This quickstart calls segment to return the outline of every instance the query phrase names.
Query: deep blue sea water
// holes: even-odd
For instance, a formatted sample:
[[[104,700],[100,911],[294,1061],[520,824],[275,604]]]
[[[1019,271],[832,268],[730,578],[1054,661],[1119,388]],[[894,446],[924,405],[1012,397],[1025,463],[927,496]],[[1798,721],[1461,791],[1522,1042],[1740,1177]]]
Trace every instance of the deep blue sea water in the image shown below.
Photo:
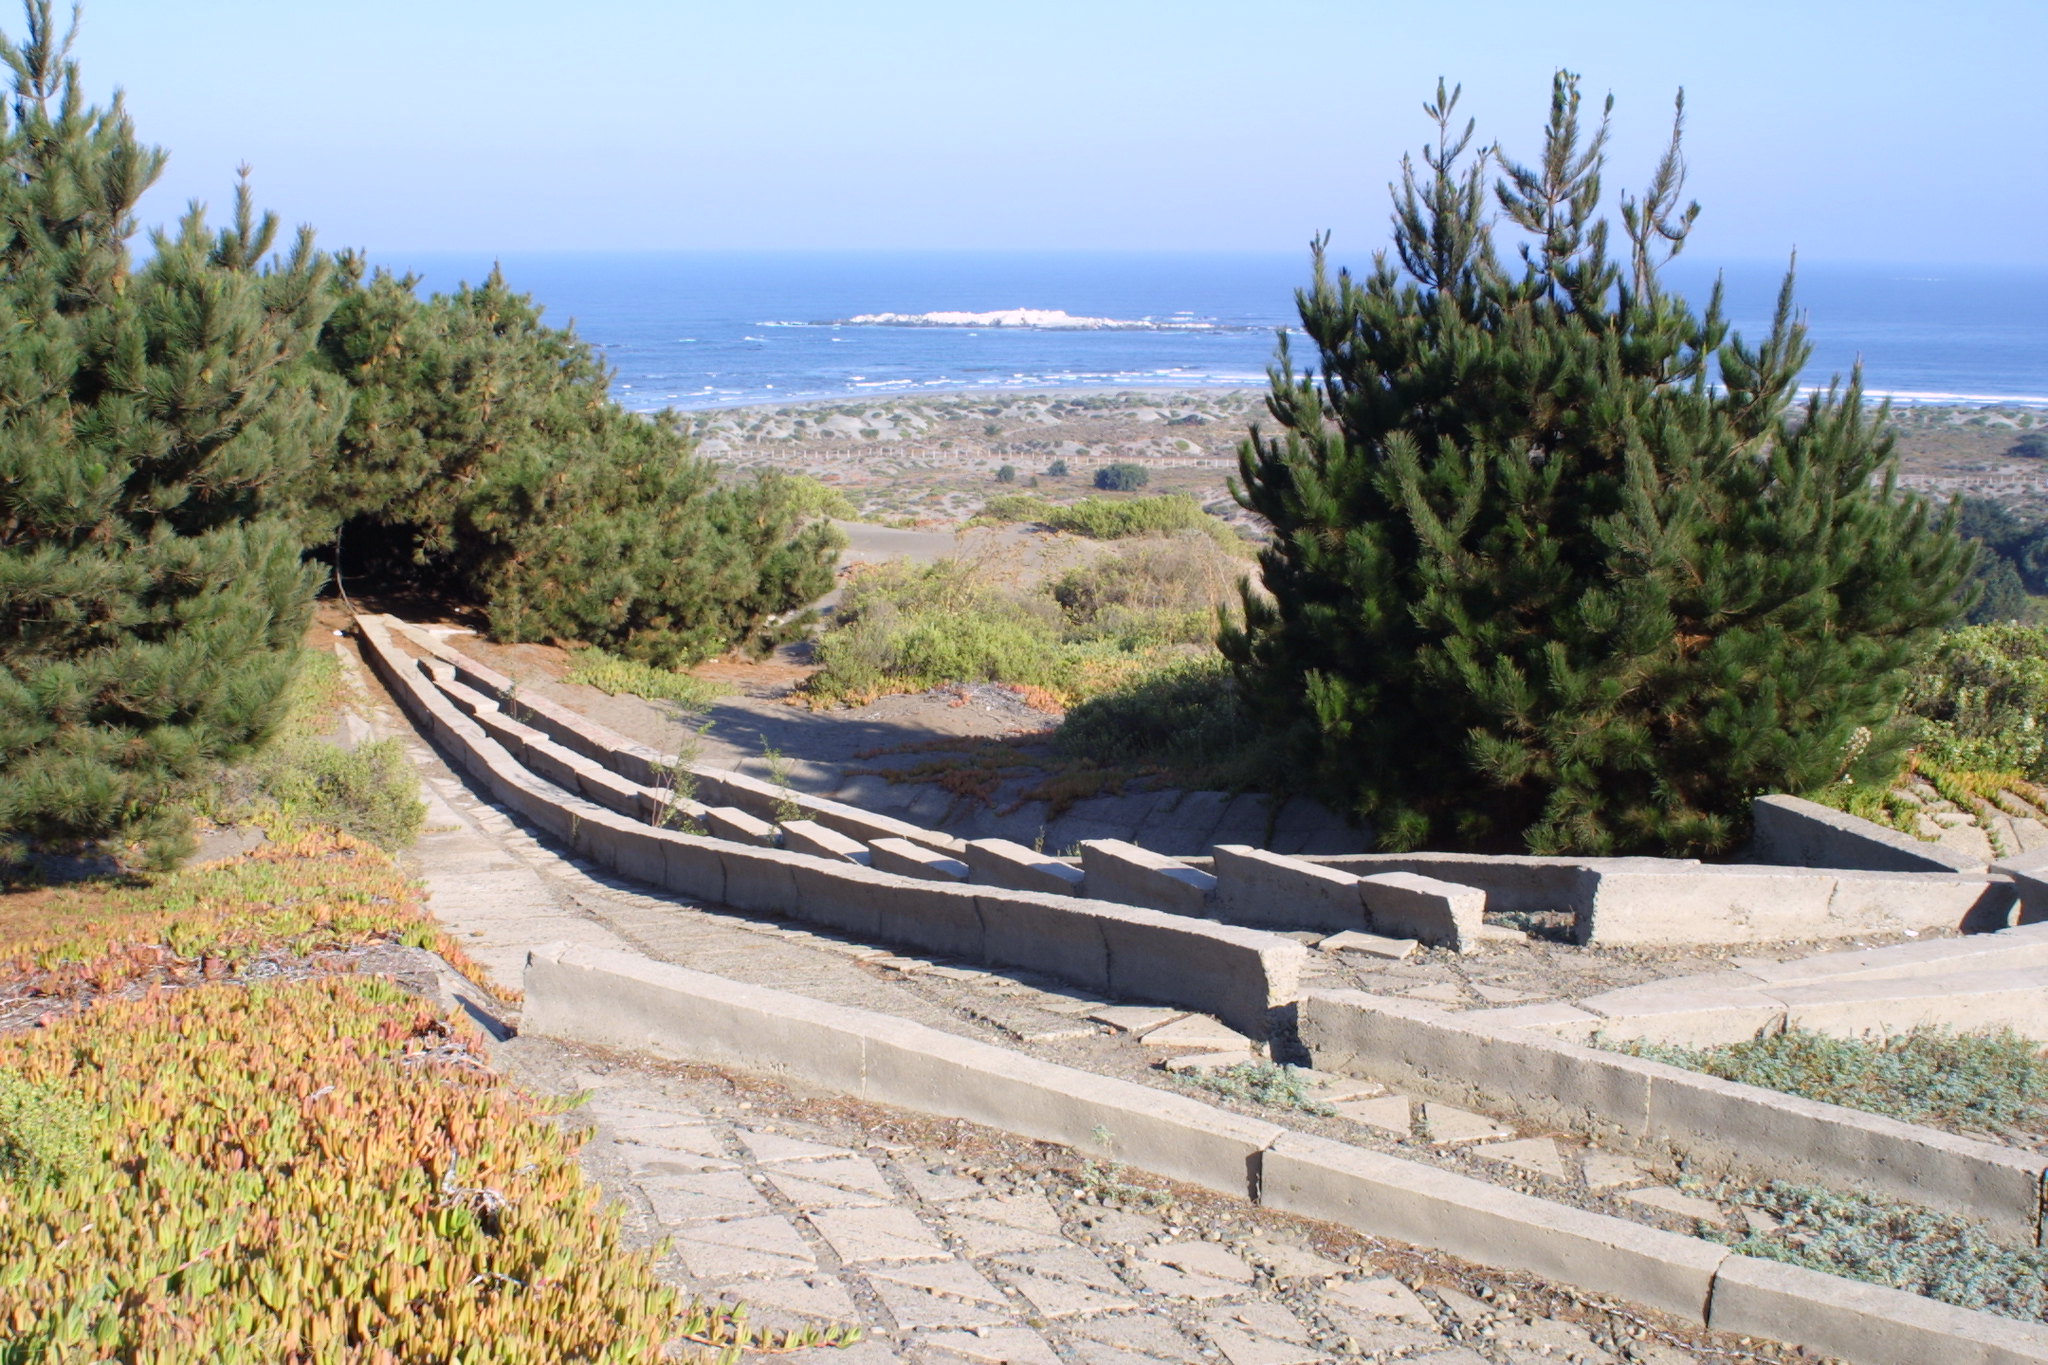
[[[601,348],[616,371],[613,391],[632,409],[698,408],[939,390],[1238,386],[1263,383],[1278,327],[1293,320],[1293,290],[1308,278],[1306,251],[1291,254],[972,252],[530,254],[503,257],[507,281]],[[1797,291],[1816,349],[1805,380],[1823,384],[1861,359],[1867,388],[1910,402],[2048,402],[2048,270],[1804,263]],[[870,313],[987,312],[1021,308],[1173,325],[1156,330],[1092,331],[818,325]],[[1731,317],[1753,339],[1767,331],[1783,263],[1702,263],[1687,257],[1671,268],[1670,284],[1702,304],[1717,267],[1726,280]],[[387,262],[422,274],[428,292],[479,278],[492,262],[483,255],[417,254]]]

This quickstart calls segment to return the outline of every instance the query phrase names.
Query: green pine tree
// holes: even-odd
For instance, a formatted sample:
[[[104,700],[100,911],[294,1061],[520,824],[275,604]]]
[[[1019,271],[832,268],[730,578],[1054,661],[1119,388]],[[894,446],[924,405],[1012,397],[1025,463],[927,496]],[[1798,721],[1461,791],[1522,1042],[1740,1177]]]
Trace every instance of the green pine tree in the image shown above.
[[[582,640],[667,666],[774,637],[781,619],[829,590],[837,542],[828,525],[814,521],[784,482],[771,477],[721,485],[714,466],[696,455],[675,416],[628,414],[609,398],[610,371],[572,329],[548,327],[530,297],[513,292],[495,268],[483,284],[420,300],[414,278],[365,273],[360,259],[343,257],[337,306],[322,335],[321,361],[354,392],[336,459],[317,479],[315,541],[334,541],[345,573],[483,606],[498,638]]]
[[[1243,625],[1221,639],[1245,695],[1272,724],[1310,787],[1373,823],[1384,846],[1526,847],[1537,852],[1719,852],[1739,839],[1752,795],[1888,773],[1906,740],[1895,719],[1906,663],[1931,630],[1952,620],[1970,556],[1947,521],[1896,489],[1883,415],[1866,410],[1858,378],[1795,404],[1796,378],[1808,352],[1788,276],[1770,336],[1754,348],[1727,333],[1718,286],[1703,315],[1663,288],[1659,268],[1684,245],[1698,205],[1683,205],[1682,114],[1645,194],[1621,200],[1622,256],[1600,207],[1608,121],[1587,126],[1575,76],[1559,73],[1538,164],[1501,163],[1491,202],[1521,237],[1513,262],[1503,259],[1488,212],[1490,149],[1474,152],[1443,85],[1427,109],[1438,135],[1395,192],[1393,247],[1364,279],[1327,272],[1323,239],[1298,308],[1319,367],[1297,375],[1283,337],[1268,404],[1280,435],[1255,432],[1241,451],[1239,499],[1274,528],[1260,565],[1266,593],[1245,592]]]
[[[314,453],[333,441],[339,393],[307,378],[301,366],[329,305],[324,266],[304,231],[282,262],[268,258],[277,222],[253,214],[245,177],[233,226],[215,234],[196,205],[174,232],[155,234],[151,261],[136,271],[128,253],[135,203],[162,168],[163,153],[140,143],[118,97],[106,108],[87,104],[69,50],[75,32],[53,27],[49,0],[29,0],[26,37],[0,43],[13,88],[0,147],[8,173],[0,183],[0,838],[10,845],[141,840],[159,861],[180,851],[189,822],[178,806],[190,783],[257,746],[274,725],[308,616],[315,579],[302,563],[295,493]]]

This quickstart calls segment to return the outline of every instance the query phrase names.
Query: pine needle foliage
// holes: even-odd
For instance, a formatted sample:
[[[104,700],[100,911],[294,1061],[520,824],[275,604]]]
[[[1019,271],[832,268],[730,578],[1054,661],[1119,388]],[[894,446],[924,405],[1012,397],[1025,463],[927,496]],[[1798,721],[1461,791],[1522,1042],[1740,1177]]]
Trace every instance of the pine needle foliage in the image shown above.
[[[0,519],[0,843],[137,840],[159,861],[184,848],[188,821],[176,802],[203,773],[253,751],[278,721],[315,582],[301,562],[295,491],[314,454],[335,436],[331,388],[299,373],[329,306],[325,266],[304,230],[281,259],[271,255],[278,222],[254,213],[245,176],[231,226],[215,232],[196,204],[173,231],[154,233],[150,262],[136,270],[127,251],[136,202],[160,172],[164,153],[138,142],[123,104],[88,105],[69,51],[75,32],[53,26],[49,0],[29,0],[25,38],[0,42],[12,89],[0,143]]]
[[[1753,346],[1729,332],[1718,285],[1702,313],[1662,286],[1659,269],[1682,248],[1699,208],[1683,201],[1682,94],[1670,141],[1644,193],[1621,198],[1621,252],[1600,207],[1609,111],[1589,119],[1574,74],[1557,74],[1540,161],[1526,167],[1473,142],[1443,84],[1426,108],[1437,137],[1393,190],[1393,246],[1364,278],[1328,270],[1325,236],[1313,244],[1313,280],[1296,298],[1320,367],[1296,373],[1284,333],[1267,403],[1279,434],[1255,430],[1241,450],[1236,496],[1275,532],[1260,569],[1270,599],[1246,589],[1242,622],[1220,638],[1247,698],[1321,794],[1371,822],[1386,848],[1527,846],[1531,851],[1713,853],[1737,842],[1752,795],[1890,775],[1908,736],[1894,720],[1907,664],[1932,631],[1953,619],[1970,556],[1947,519],[1897,489],[1883,412],[1866,409],[1858,375],[1796,403],[1796,378],[1809,353],[1788,273],[1769,337]],[[1511,261],[1496,237],[1520,237]]]
[[[335,458],[317,480],[315,540],[333,540],[345,572],[481,604],[498,639],[583,641],[665,668],[696,661],[731,647],[771,642],[782,619],[829,590],[838,539],[830,526],[812,517],[798,482],[775,474],[722,486],[711,463],[697,456],[672,414],[629,414],[608,397],[609,370],[572,329],[547,326],[531,297],[514,292],[496,268],[480,284],[420,299],[416,277],[366,272],[359,257],[342,256],[336,308],[320,339],[322,364],[348,383],[352,400]]]

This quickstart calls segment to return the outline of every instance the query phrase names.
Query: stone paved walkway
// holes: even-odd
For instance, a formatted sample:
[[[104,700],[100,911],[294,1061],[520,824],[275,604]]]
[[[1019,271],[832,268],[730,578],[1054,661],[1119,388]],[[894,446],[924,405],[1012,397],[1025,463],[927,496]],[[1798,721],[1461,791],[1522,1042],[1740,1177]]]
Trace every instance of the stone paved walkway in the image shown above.
[[[1314,1245],[1309,1224],[1206,1195],[1197,1209],[1107,1171],[1073,1173],[1023,1165],[987,1170],[939,1146],[869,1139],[857,1129],[764,1114],[718,1087],[541,1044],[519,1043],[554,1055],[515,1063],[515,1070],[564,1078],[590,1095],[568,1121],[595,1126],[587,1164],[625,1199],[635,1236],[672,1242],[663,1272],[689,1294],[748,1305],[757,1325],[861,1324],[867,1338],[849,1349],[798,1351],[791,1361],[867,1365],[896,1361],[1116,1365],[1203,1361],[1231,1365],[1305,1365],[1325,1361],[1412,1361],[1443,1365],[1535,1365],[1536,1361],[1678,1365],[1698,1358],[1652,1337],[1613,1336],[1613,1322],[1567,1322],[1505,1290],[1489,1304],[1441,1276],[1391,1273],[1367,1250],[1335,1255]]]

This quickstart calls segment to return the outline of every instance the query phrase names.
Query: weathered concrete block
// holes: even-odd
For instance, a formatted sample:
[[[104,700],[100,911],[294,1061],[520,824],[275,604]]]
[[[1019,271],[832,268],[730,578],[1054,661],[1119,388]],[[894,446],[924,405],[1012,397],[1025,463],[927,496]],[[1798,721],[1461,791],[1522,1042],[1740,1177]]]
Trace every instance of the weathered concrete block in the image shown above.
[[[1852,980],[1897,980],[1914,977],[1946,975],[1961,971],[2007,970],[2048,968],[2048,926],[2031,926],[1947,939],[1933,939],[1817,955],[1775,964],[1754,964],[1744,970],[1765,985],[1790,985]]]
[[[1487,909],[1498,912],[1574,911],[1591,898],[1593,865],[1642,863],[1668,870],[1697,865],[1688,860],[1551,858],[1545,857],[1442,853],[1344,855],[1316,858],[1312,861],[1331,869],[1364,876],[1387,872],[1407,872],[1477,889],[1485,894]]]
[[[1662,868],[1597,867],[1590,870],[1591,895],[1576,911],[1573,936],[1582,944],[1714,943],[1808,937],[1827,920],[1836,880],[1828,873],[1796,874],[1782,870],[1682,865]]]
[[[1597,1032],[1616,1041],[1654,1041],[1694,1047],[1722,1046],[1784,1031],[1785,1006],[1774,999],[1758,994],[1723,991],[1693,992],[1675,990],[1652,994],[1632,994],[1625,1000],[1611,1003],[1603,996],[1584,997],[1576,1003],[1579,1009],[1602,1016]]]
[[[1270,1009],[1296,999],[1307,949],[1281,936],[1237,926],[1194,920],[1135,907],[1112,906],[1096,902],[1108,955],[1109,991],[1119,998],[1160,1002],[1216,1015],[1233,1028],[1259,1039],[1268,1035]]]
[[[800,996],[716,977],[631,954],[553,944],[530,953],[524,979],[523,1032],[612,1047],[640,1050],[675,1060],[707,1062],[797,1078],[804,1084],[860,1095],[864,1085],[865,1043],[858,1031],[846,1028],[841,1009]]]
[[[798,868],[817,869],[821,864],[804,856],[767,848],[727,844],[720,850],[725,874],[724,903],[738,909],[770,912],[781,915],[798,915],[801,901],[796,888],[795,873]]]
[[[992,885],[1056,895],[1079,896],[1085,879],[1083,871],[1006,839],[988,838],[968,841],[961,855],[969,866],[975,881]]]
[[[1791,866],[1897,872],[1983,872],[1987,863],[1936,844],[1926,843],[1889,828],[1794,796],[1770,795],[1757,798],[1752,805],[1754,832],[1751,855],[1759,862]]]
[[[961,840],[900,820],[729,770],[717,770],[701,765],[694,769],[701,781],[717,784],[722,802],[733,805],[765,818],[779,818],[779,813],[794,805],[807,819],[865,842],[882,837],[902,838],[958,857]]]
[[[1259,1153],[1283,1132],[1277,1125],[1223,1111],[1158,1089],[1064,1068],[971,1040],[895,1020],[877,1020],[868,1031],[866,1098],[980,1122],[1244,1198],[1252,1197]]]
[[[781,828],[784,849],[865,866],[870,864],[871,854],[867,846],[858,840],[811,820],[783,821]]]
[[[737,808],[724,806],[707,806],[701,818],[709,833],[714,837],[740,843],[764,847],[773,846],[777,828],[769,822]]]
[[[1215,914],[1228,921],[1260,928],[1321,930],[1335,932],[1362,930],[1368,922],[1356,874],[1242,845],[1220,844],[1213,849],[1213,870],[1217,882],[1210,906]]]
[[[669,891],[695,899],[718,904],[725,903],[725,867],[721,843],[708,837],[663,830],[664,864],[662,885]]]
[[[1893,932],[1903,928],[1959,929],[1967,934],[1994,931],[2010,925],[2018,898],[2018,890],[2007,878],[1985,874],[1883,874],[1847,872],[1837,875],[1835,897],[1830,907],[1829,932],[1845,937],[1868,931]]]
[[[1714,1284],[1709,1325],[1717,1331],[1776,1340],[1859,1365],[2037,1365],[2048,1360],[2048,1326],[1957,1307],[1895,1289],[1834,1276],[1775,1261],[1730,1254],[1722,1264]]]
[[[976,887],[973,892],[984,935],[983,961],[990,964],[1037,971],[1099,994],[1110,992],[1109,951],[1103,929],[1103,917],[1094,903],[1021,891]]]
[[[1467,953],[1476,949],[1487,903],[1486,894],[1474,888],[1408,872],[1373,873],[1360,879],[1359,893],[1374,932],[1390,937],[1408,937],[1429,944]]]
[[[577,851],[611,871],[654,887],[663,887],[666,880],[666,852],[659,832],[634,818],[608,810],[598,810],[587,814],[576,826]]]
[[[1652,1306],[1695,1323],[1704,1323],[1715,1272],[1730,1253],[1712,1244],[1540,1199],[1470,1177],[1319,1138],[1289,1132],[1272,1142],[1261,1159],[1261,1202],[1277,1209],[1338,1223],[1362,1232],[1439,1248],[1484,1264],[1532,1273]]]
[[[966,863],[902,838],[884,837],[873,840],[869,845],[871,852],[870,865],[878,870],[930,880],[960,882],[969,879],[970,870]]]
[[[1939,1025],[1965,1031],[2007,1028],[2048,1043],[2048,973],[2035,968],[1870,981],[1856,980],[1771,987],[1767,993],[1783,1004],[1788,1026],[1841,1036],[1897,1033],[1922,1025]]]
[[[1168,913],[1199,917],[1206,912],[1210,895],[1217,883],[1217,877],[1123,840],[1100,839],[1081,842],[1084,883],[1091,898],[1153,909]]]
[[[1419,1002],[1357,992],[1305,992],[1297,1013],[1299,1033],[1317,1068],[1376,1080],[1430,1099],[1485,1109],[1499,1109],[1504,1102],[1529,1119],[1600,1139],[1634,1141],[1642,1136],[1651,1082],[1647,1064],[1626,1055],[1567,1047],[1556,1040],[1507,1030],[1483,1012],[1456,1015]]]

